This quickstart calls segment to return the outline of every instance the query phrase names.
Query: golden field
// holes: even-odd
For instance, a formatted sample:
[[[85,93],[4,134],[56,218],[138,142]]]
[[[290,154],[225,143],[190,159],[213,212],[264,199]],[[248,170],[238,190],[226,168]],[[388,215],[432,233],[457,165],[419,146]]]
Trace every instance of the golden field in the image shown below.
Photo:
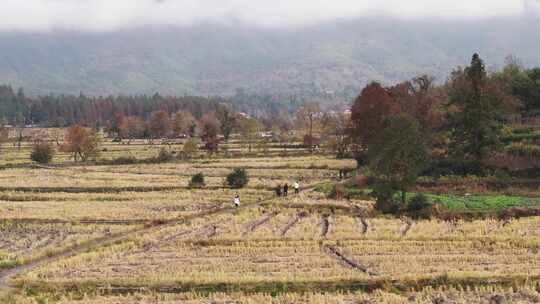
[[[355,167],[354,160],[338,160],[328,155],[310,155],[301,150],[284,155],[279,148],[272,148],[270,153],[229,158],[222,155],[216,157],[200,156],[191,160],[174,159],[168,162],[115,165],[107,161],[120,156],[132,155],[139,159],[155,157],[163,145],[135,141],[129,145],[105,142],[97,161],[84,164],[71,162],[68,155],[59,153],[51,166],[33,166],[28,159],[30,148],[3,147],[2,164],[11,164],[0,170],[0,291],[7,304],[57,304],[249,303],[490,303],[502,297],[509,303],[531,303],[539,300],[540,261],[540,218],[454,220],[417,220],[374,215],[372,199],[332,199],[312,190],[314,186],[336,180],[341,169]],[[251,181],[244,189],[230,189],[224,185],[226,177],[234,168],[246,168]],[[272,190],[278,185],[300,181],[303,189],[299,195],[277,198]],[[192,175],[204,173],[206,186],[195,189],[188,187]],[[231,143],[228,151],[246,152],[243,143]],[[241,208],[232,208],[232,199],[237,193],[241,198]],[[181,150],[181,144],[173,144],[170,149]]]

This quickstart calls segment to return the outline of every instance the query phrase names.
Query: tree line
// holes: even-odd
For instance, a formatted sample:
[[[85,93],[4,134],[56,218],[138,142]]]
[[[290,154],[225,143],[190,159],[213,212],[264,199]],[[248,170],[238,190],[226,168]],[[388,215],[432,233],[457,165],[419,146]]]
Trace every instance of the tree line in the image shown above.
[[[175,113],[179,111],[189,111],[195,118],[200,118],[206,113],[216,110],[226,100],[219,98],[210,98],[187,96],[180,97],[155,95],[91,97],[82,94],[78,96],[66,95],[53,95],[34,97],[25,96],[23,89],[14,90],[11,86],[0,85],[0,116],[3,124],[20,125],[38,125],[48,127],[64,127],[76,124],[99,128],[107,125],[114,117],[115,113],[121,113],[126,116],[136,116],[146,120],[150,118],[152,112],[163,110],[169,113]]]

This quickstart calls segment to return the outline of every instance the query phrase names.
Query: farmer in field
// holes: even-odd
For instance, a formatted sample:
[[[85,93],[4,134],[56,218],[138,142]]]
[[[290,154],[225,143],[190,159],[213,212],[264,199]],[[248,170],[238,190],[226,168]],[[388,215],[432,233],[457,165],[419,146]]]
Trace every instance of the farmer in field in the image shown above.
[[[296,181],[293,186],[294,188],[295,194],[299,194],[300,190],[300,186],[299,181]]]
[[[289,185],[286,183],[283,188],[283,194],[286,198],[288,195],[288,193]]]
[[[240,206],[240,198],[238,194],[236,194],[233,200],[234,207],[237,208]]]

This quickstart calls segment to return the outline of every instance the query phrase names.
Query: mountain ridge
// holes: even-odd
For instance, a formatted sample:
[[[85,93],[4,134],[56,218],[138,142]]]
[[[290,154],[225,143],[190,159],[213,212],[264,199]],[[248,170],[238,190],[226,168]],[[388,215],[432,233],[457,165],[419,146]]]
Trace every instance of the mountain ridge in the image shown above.
[[[350,19],[290,29],[275,29],[236,25],[202,24],[184,27],[158,27],[129,29],[107,32],[90,32],[60,31],[37,33],[11,32],[0,33],[0,83],[24,88],[27,94],[34,95],[83,93],[90,95],[145,94],[221,96],[233,95],[239,88],[251,93],[270,94],[284,94],[306,96],[331,93],[353,96],[368,82],[374,80],[389,84],[404,80],[425,73],[435,76],[440,83],[455,66],[467,64],[473,52],[479,52],[491,68],[502,65],[506,56],[512,54],[520,58],[526,66],[540,65],[539,43],[540,25],[538,18],[522,17],[501,17],[477,20],[443,20],[431,19],[409,20],[380,17]]]

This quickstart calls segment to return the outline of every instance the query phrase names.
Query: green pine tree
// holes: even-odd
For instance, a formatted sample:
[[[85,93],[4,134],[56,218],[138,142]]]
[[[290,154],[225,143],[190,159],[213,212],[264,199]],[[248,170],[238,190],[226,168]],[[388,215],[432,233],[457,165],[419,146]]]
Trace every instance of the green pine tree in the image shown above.
[[[449,85],[449,108],[448,121],[450,126],[452,143],[450,149],[453,154],[462,158],[471,158],[479,162],[490,152],[498,148],[502,129],[502,117],[504,113],[503,99],[498,88],[490,83],[491,80],[486,72],[484,63],[478,54],[474,54],[470,66],[463,70],[455,71]]]

